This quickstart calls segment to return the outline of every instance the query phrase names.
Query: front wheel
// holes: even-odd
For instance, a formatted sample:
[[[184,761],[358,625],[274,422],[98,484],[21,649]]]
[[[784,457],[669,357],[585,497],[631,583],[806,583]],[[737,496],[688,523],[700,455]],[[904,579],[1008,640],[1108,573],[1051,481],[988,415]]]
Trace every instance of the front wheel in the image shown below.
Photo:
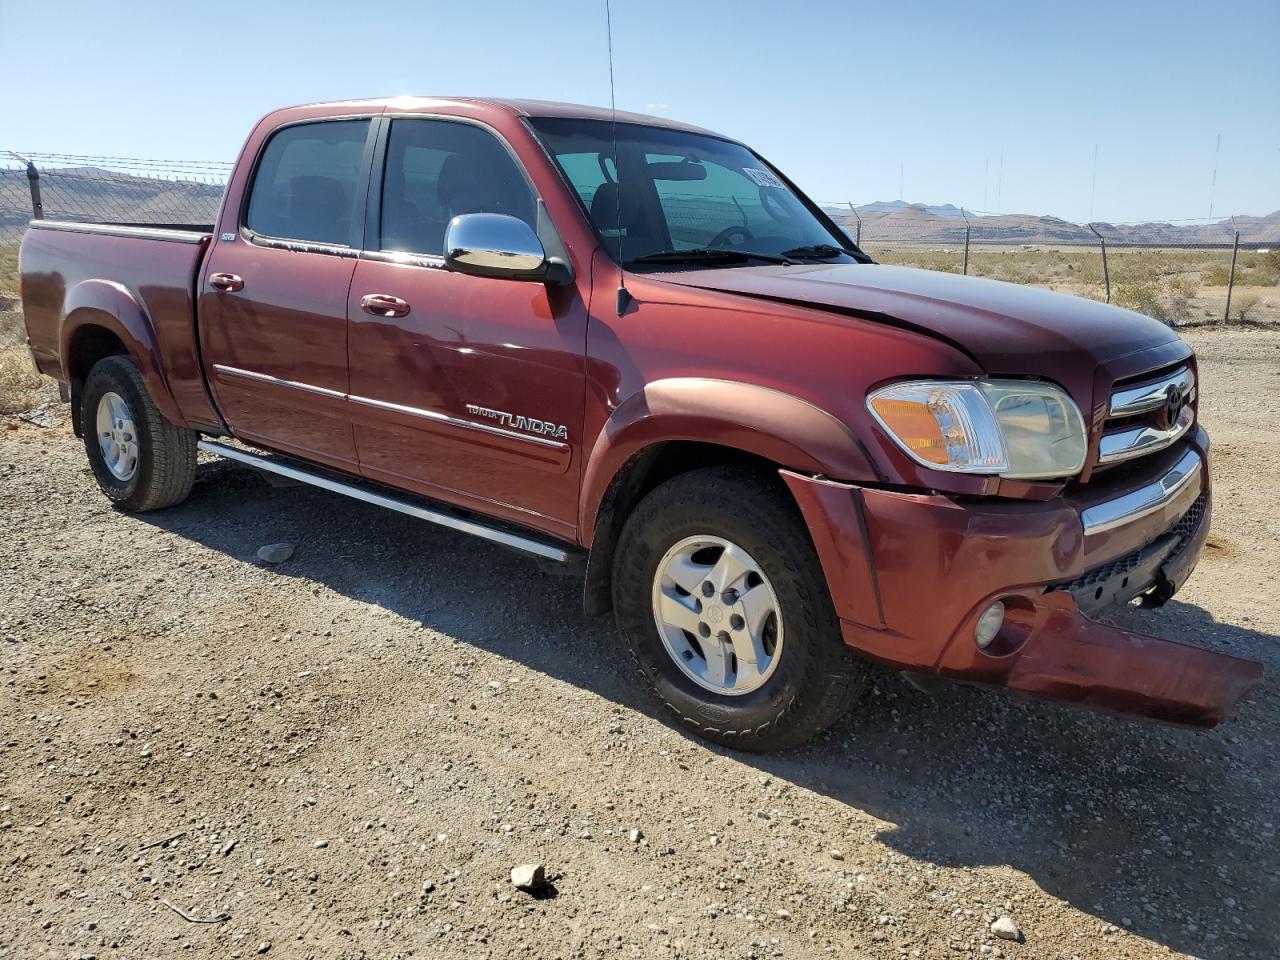
[[[714,742],[750,751],[778,750],[798,744],[838,719],[866,687],[865,668],[844,645],[821,567],[799,512],[774,479],[733,468],[717,467],[689,472],[664,483],[648,494],[626,522],[616,553],[613,587],[618,626],[645,683],[682,724]]]
[[[102,492],[125,511],[142,512],[171,506],[184,500],[190,491],[195,475],[197,438],[195,432],[169,423],[154,404],[134,363],[126,356],[109,356],[92,366],[81,395],[80,419],[88,461]]]

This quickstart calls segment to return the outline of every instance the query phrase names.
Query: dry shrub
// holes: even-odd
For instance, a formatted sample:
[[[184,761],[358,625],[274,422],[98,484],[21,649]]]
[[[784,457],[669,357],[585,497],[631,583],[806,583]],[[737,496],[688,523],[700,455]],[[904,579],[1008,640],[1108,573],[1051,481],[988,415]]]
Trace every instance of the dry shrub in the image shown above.
[[[1255,320],[1263,301],[1259,295],[1241,293],[1234,298],[1232,304],[1232,314],[1237,321],[1243,323]]]
[[[1154,283],[1138,281],[1116,283],[1114,297],[1114,302],[1118,305],[1136,312],[1162,319],[1156,315],[1160,309],[1157,289]]]
[[[25,345],[0,348],[0,414],[21,413],[57,398],[57,390],[54,381],[35,372]]]
[[[1190,302],[1198,293],[1198,287],[1186,277],[1178,276],[1163,286],[1154,281],[1134,281],[1116,284],[1114,301],[1119,305],[1154,318],[1171,326],[1182,324],[1190,320]]]

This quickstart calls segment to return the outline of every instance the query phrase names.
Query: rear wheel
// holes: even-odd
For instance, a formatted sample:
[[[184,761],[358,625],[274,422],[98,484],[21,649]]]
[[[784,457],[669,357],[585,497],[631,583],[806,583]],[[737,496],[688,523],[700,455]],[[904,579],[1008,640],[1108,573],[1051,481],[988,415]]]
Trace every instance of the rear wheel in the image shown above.
[[[174,505],[187,497],[193,483],[196,463],[196,433],[168,422],[154,404],[134,363],[126,356],[110,356],[96,363],[90,372],[81,395],[80,417],[88,459],[101,491],[124,510],[142,512]]]
[[[798,511],[771,477],[718,467],[683,474],[654,489],[627,520],[616,553],[613,586],[618,625],[645,682],[682,724],[715,742],[752,751],[777,750],[800,743],[839,718],[865,687],[864,667],[844,645],[818,560]]]

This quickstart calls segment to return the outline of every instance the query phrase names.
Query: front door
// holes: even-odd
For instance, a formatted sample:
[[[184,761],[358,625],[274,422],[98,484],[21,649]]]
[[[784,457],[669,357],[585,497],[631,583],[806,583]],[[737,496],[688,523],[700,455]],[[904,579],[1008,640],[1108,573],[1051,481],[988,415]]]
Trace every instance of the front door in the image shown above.
[[[529,181],[505,143],[483,126],[460,120],[401,118],[391,120],[374,178],[381,181],[380,198],[373,192],[367,250],[356,267],[348,304],[351,409],[361,470],[366,476],[570,538],[576,533],[578,460],[583,419],[586,304],[578,286],[549,287],[539,283],[468,276],[443,269],[444,232],[451,217],[476,212],[504,213],[537,225],[537,200]]]
[[[371,123],[370,119],[304,122],[282,127],[267,141],[256,166],[241,227],[229,240],[216,236],[202,282],[198,309],[207,375],[219,407],[234,433],[245,440],[356,472],[358,468],[349,410],[346,306],[362,233]]]

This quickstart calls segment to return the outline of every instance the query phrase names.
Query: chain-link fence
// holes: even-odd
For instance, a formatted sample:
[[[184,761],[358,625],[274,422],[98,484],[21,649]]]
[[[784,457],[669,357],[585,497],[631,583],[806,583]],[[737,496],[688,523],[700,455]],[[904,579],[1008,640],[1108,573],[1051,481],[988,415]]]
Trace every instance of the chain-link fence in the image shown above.
[[[1136,225],[1075,224],[1052,217],[978,214],[952,207],[934,209],[908,205],[876,204],[870,210],[850,204],[825,203],[824,208],[876,261],[1005,280],[1116,303],[1176,325],[1206,322],[1280,322],[1280,219],[1244,217],[1220,221],[1188,220]]]
[[[987,277],[1043,287],[1127,306],[1176,325],[1220,320],[1280,322],[1280,219],[1243,217],[1222,221],[1177,221],[1139,225],[1075,224],[1057,218],[976,213],[952,206],[831,203],[822,206],[877,261]],[[224,162],[159,160],[0,151],[0,322],[16,311],[16,244],[33,217],[111,223],[211,227],[232,164]],[[697,224],[676,224],[677,243],[700,241]],[[743,226],[750,226],[758,211],[733,201]]]
[[[23,233],[33,218],[105,223],[199,226],[211,230],[231,166],[229,162],[171,161],[0,151],[0,349],[16,347],[25,342],[18,295],[17,249]]]
[[[31,218],[39,218],[121,224],[153,224],[212,227],[231,163],[200,161],[166,161],[40,153],[0,152],[0,245],[17,241]]]

